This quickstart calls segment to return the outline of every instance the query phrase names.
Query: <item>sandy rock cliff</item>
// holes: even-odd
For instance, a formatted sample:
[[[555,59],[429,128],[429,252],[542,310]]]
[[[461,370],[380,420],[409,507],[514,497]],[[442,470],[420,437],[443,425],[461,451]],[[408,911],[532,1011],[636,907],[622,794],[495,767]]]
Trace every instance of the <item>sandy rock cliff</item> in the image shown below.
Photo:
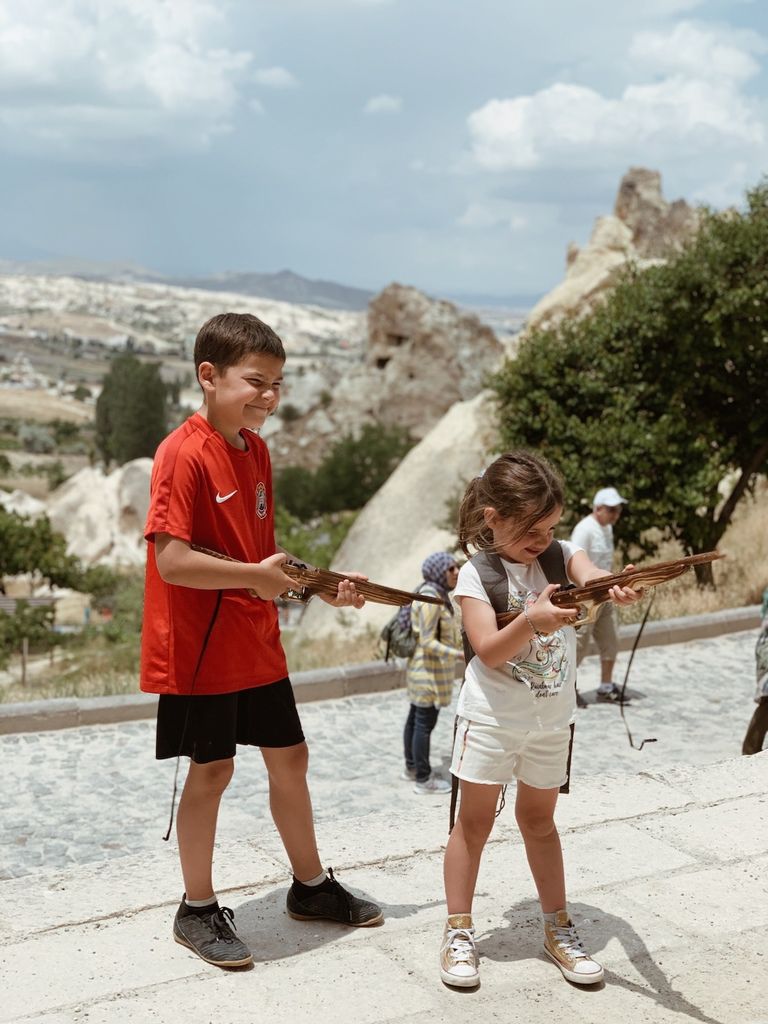
[[[698,221],[697,211],[681,199],[669,204],[662,196],[660,172],[641,168],[631,168],[620,183],[613,214],[597,218],[589,242],[581,250],[573,242],[568,246],[566,278],[538,302],[529,315],[525,329],[551,327],[566,317],[582,315],[592,309],[613,285],[621,271],[630,260],[642,268],[663,261],[680,248],[695,232]]]

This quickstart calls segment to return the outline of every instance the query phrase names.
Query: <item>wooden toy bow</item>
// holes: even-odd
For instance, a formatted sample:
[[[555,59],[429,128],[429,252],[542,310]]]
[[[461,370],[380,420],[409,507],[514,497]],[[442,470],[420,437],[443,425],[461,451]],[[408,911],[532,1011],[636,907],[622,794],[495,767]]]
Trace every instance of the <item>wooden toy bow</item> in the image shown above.
[[[595,620],[599,606],[610,599],[609,591],[614,586],[629,587],[635,590],[645,590],[677,578],[693,566],[710,562],[726,556],[716,551],[711,551],[634,569],[593,580],[582,587],[563,587],[551,594],[550,601],[557,607],[574,609],[575,616],[572,624],[577,628]],[[518,615],[520,611],[511,611],[497,616],[499,626],[506,625]]]
[[[296,585],[281,596],[291,600],[306,602],[315,594],[336,595],[339,583],[351,578],[333,571],[308,566],[287,561],[278,566]],[[357,592],[368,601],[387,605],[402,606],[416,601],[434,604],[443,604],[442,599],[423,593],[413,593],[367,581],[352,579]],[[193,544],[191,549],[227,561],[241,561],[216,551]],[[253,589],[246,588],[252,596],[259,597]]]

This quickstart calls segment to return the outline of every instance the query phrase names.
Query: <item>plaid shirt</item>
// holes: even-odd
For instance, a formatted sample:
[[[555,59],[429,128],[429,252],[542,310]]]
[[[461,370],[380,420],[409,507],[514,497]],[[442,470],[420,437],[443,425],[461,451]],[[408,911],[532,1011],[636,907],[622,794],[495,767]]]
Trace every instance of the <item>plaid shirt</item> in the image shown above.
[[[412,628],[417,640],[416,650],[409,660],[407,670],[407,688],[409,701],[418,706],[445,707],[451,702],[456,671],[456,658],[461,649],[461,639],[456,615],[449,612],[444,604],[438,605],[414,602],[412,606]],[[423,591],[437,597],[441,596],[436,589],[427,585]]]

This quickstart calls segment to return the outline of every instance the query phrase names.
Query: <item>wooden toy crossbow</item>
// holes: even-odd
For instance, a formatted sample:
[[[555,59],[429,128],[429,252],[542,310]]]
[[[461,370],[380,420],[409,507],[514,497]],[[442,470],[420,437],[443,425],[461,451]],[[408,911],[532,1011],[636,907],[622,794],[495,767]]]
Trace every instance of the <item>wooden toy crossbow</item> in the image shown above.
[[[574,608],[574,626],[578,628],[594,621],[600,605],[610,600],[610,589],[615,586],[632,588],[637,591],[650,589],[680,576],[693,566],[707,563],[726,556],[718,551],[712,551],[636,568],[590,581],[582,587],[562,587],[551,595],[550,600],[557,608]],[[497,622],[500,627],[512,621],[520,612],[515,610],[497,615]]]
[[[298,563],[287,561],[279,564],[279,569],[297,585],[281,596],[293,601],[306,602],[316,594],[335,596],[340,582],[351,578],[330,570],[317,568]],[[442,599],[425,593],[414,593],[367,581],[352,579],[357,592],[368,601],[387,605],[402,606],[416,601],[433,604],[443,604]],[[227,561],[238,562],[239,560],[210,549],[192,544],[191,549]],[[259,596],[253,589],[246,588],[252,596]]]

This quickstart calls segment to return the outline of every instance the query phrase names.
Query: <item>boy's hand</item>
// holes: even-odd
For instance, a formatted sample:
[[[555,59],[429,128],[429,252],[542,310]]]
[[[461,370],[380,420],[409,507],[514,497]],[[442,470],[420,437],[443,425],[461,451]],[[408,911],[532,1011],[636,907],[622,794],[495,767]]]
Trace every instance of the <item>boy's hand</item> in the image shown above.
[[[262,600],[274,600],[293,586],[293,581],[279,567],[286,561],[287,555],[283,552],[279,552],[264,559],[256,564],[256,574],[252,588]]]
[[[633,603],[640,599],[644,596],[644,589],[635,590],[629,587],[625,587],[613,586],[609,591],[611,598],[616,604],[625,605]],[[625,566],[623,571],[631,570],[635,568],[635,564],[630,564]]]
[[[575,621],[575,609],[559,608],[552,604],[550,598],[552,594],[559,589],[559,584],[549,584],[541,593],[534,604],[527,607],[527,618],[529,622],[539,633],[546,634],[552,633],[563,626],[571,624]]]
[[[318,595],[327,603],[334,607],[349,607],[362,608],[365,603],[365,599],[362,595],[358,594],[354,585],[354,579],[365,581],[369,578],[359,573],[352,572],[350,573],[341,573],[347,578],[339,583],[336,596],[322,594]]]

